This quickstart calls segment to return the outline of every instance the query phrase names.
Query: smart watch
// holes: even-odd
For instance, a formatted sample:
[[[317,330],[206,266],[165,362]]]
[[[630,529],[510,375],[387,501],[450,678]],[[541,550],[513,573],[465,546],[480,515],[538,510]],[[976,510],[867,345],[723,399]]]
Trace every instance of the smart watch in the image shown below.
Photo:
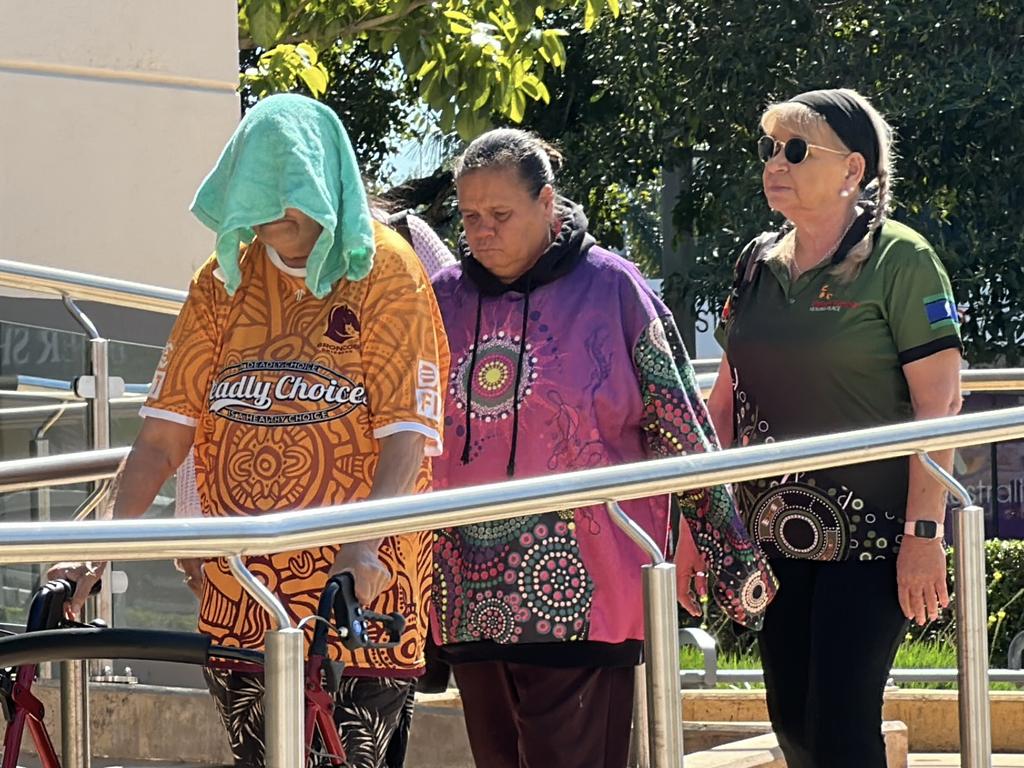
[[[905,522],[904,535],[924,539],[941,539],[944,535],[944,524],[929,520],[909,520]]]

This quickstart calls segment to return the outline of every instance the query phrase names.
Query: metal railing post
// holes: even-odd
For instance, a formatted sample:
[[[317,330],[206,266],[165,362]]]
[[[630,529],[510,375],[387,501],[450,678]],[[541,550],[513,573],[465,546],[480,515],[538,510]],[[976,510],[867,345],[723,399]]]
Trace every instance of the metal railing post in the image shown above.
[[[228,558],[229,568],[241,585],[270,615],[274,628],[265,633],[264,677],[265,681],[264,713],[265,717],[265,755],[267,768],[299,768],[305,764],[304,723],[304,632],[293,626],[290,617],[276,596],[247,569],[240,555]]]
[[[984,512],[980,506],[969,505],[954,513],[954,574],[956,589],[956,604],[960,748],[962,768],[988,768],[991,764],[991,731],[988,668],[987,603],[986,594],[984,535]]]
[[[640,664],[635,669],[635,678],[633,704],[632,727],[630,741],[630,750],[627,764],[629,768],[650,768],[650,758],[649,727],[647,715],[646,690],[646,664]]]
[[[34,522],[48,523],[51,518],[51,493],[49,488],[39,488],[31,491],[30,512],[30,519]],[[50,426],[56,421],[56,417],[52,417],[37,430],[29,444],[29,456],[34,457],[44,457],[49,455],[49,441],[45,435]],[[36,667],[40,679],[53,679],[53,667],[51,662],[43,662]],[[37,585],[43,583],[43,566],[37,564],[32,567],[33,579]],[[56,414],[59,419],[60,412]]]
[[[266,762],[267,768],[294,768],[305,763],[303,717],[305,708],[303,686],[304,634],[301,629],[285,627],[274,631],[268,631],[265,636],[265,716]]]
[[[62,760],[65,768],[91,768],[91,752],[89,698],[89,663],[85,661],[61,663],[61,696]],[[63,305],[88,335],[90,356],[88,372],[97,380],[90,421],[91,442],[94,450],[109,448],[109,397],[100,401],[99,395],[108,393],[108,364],[106,340],[101,338],[94,324],[65,293],[62,298]],[[87,602],[83,612],[86,620],[96,617],[88,615],[96,609]],[[109,597],[109,578],[101,585],[101,594],[105,591]],[[109,613],[104,615],[101,610],[100,616],[109,620]],[[100,660],[95,668],[102,669]]]
[[[962,503],[962,508],[953,512],[955,604],[957,633],[959,726],[961,762],[962,768],[988,768],[991,764],[991,719],[989,689],[986,581],[985,577],[984,510],[975,504],[967,490],[951,475],[924,452],[917,454],[925,467]]]
[[[109,377],[109,344],[106,338],[93,338],[89,340],[90,362],[90,373],[95,379],[95,393],[92,400],[91,417],[92,442],[94,450],[102,450],[110,447],[110,423],[109,402],[110,398]]]
[[[666,562],[643,566],[644,623],[645,627],[645,662],[649,671],[647,678],[647,699],[649,718],[649,736],[651,768],[680,768],[683,764],[683,749],[681,699],[679,684],[679,646],[677,621],[675,564]]]
[[[62,294],[62,301],[66,309],[87,334],[89,354],[88,374],[92,379],[92,396],[90,400],[89,423],[90,439],[93,450],[107,450],[110,446],[110,398],[109,345],[108,340],[102,337],[95,325],[67,294]],[[98,597],[86,609],[93,614],[87,618],[100,618],[112,627],[112,593],[109,578],[102,581]],[[99,674],[110,662],[106,660],[94,660],[92,666],[94,674]],[[97,513],[97,520],[109,516],[109,506]],[[98,484],[94,490],[100,502],[105,491]],[[112,564],[108,562],[108,573],[112,571]]]
[[[651,557],[652,563],[642,567],[643,598],[645,635],[644,644],[648,740],[650,768],[683,768],[683,744],[681,702],[679,683],[679,643],[677,618],[675,565],[666,561],[661,549],[637,523],[628,517],[617,502],[605,502],[611,519],[639,546]]]
[[[61,674],[60,686],[61,738],[61,765],[65,768],[89,768],[91,764],[91,749],[88,722],[89,713],[86,662],[82,661],[67,661],[60,664]]]
[[[91,416],[92,446],[94,450],[104,450],[110,448],[111,436],[110,413],[109,347],[108,339],[97,337],[89,339],[90,363],[90,373],[94,380],[94,395],[91,401]],[[108,625],[113,626],[113,615],[111,580],[107,578],[102,581],[95,608],[97,617],[106,621]],[[111,509],[108,504],[98,506],[97,519],[109,518]],[[107,662],[99,661],[96,667],[97,672]],[[107,574],[112,573],[113,563],[108,563]]]
[[[678,630],[680,647],[687,646],[696,647],[701,653],[703,660],[703,676],[702,683],[703,687],[712,688],[716,686],[718,671],[718,651],[715,638],[703,629],[695,627],[689,627]],[[680,681],[683,688],[683,680],[687,676],[685,670],[680,670]]]

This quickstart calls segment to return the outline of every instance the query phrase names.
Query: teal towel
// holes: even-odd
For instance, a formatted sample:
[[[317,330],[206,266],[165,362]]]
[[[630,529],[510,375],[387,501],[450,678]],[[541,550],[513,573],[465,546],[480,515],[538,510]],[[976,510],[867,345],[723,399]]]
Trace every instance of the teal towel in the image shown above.
[[[198,189],[190,209],[201,222],[216,233],[216,253],[229,295],[234,295],[240,283],[239,246],[254,239],[254,226],[282,218],[286,208],[298,209],[322,225],[323,229],[307,261],[306,283],[313,296],[324,298],[339,279],[360,280],[372,270],[374,250],[374,233],[367,198],[350,140],[339,118],[332,110],[310,98],[284,93],[264,99],[248,111],[224,149],[216,165]]]

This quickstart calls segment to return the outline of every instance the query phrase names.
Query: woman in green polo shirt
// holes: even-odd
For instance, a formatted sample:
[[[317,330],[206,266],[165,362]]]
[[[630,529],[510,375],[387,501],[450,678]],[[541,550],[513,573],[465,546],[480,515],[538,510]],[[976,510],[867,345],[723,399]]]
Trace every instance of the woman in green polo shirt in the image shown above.
[[[888,218],[893,164],[890,127],[868,101],[852,90],[811,91],[770,107],[761,118],[765,135],[758,144],[767,203],[787,220],[780,231],[759,236],[742,252],[719,334],[725,353],[709,406],[723,444],[748,445],[954,414],[961,408],[959,377],[961,350],[957,314],[948,277],[931,247],[917,232]],[[768,609],[759,639],[771,720],[790,768],[882,768],[886,763],[881,731],[881,699],[891,663],[908,619],[922,624],[948,605],[942,533],[946,494],[916,460],[903,458],[739,483],[736,494],[749,528],[769,557],[780,582],[779,596]],[[935,457],[948,467],[952,458],[949,452]]]

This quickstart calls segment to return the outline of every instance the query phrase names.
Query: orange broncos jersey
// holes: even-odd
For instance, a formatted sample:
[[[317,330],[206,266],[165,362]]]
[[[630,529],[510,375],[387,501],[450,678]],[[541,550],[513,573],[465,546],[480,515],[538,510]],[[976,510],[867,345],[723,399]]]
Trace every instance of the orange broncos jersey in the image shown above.
[[[256,240],[241,254],[242,283],[234,297],[227,296],[213,258],[196,275],[157,369],[143,415],[195,426],[196,487],[205,516],[245,516],[277,511],[305,509],[365,499],[370,492],[379,454],[378,439],[404,430],[426,435],[429,456],[441,453],[442,407],[441,382],[446,379],[449,360],[443,324],[428,280],[412,249],[395,232],[376,224],[376,250],[372,272],[360,282],[341,280],[323,301],[309,294],[302,271],[286,266],[277,254]],[[422,666],[431,574],[431,532],[385,538],[379,553],[394,575],[391,584],[370,608],[382,612],[400,611],[408,621],[402,644],[394,650],[347,653],[335,637],[330,655],[344,659],[353,671],[410,673]],[[206,580],[198,627],[220,644],[260,648],[270,618],[240,587],[221,560],[205,564]],[[314,549],[246,558],[247,566],[278,596],[296,621],[315,612],[318,598],[339,547],[328,544]],[[425,456],[415,490],[430,488],[430,461]]]

